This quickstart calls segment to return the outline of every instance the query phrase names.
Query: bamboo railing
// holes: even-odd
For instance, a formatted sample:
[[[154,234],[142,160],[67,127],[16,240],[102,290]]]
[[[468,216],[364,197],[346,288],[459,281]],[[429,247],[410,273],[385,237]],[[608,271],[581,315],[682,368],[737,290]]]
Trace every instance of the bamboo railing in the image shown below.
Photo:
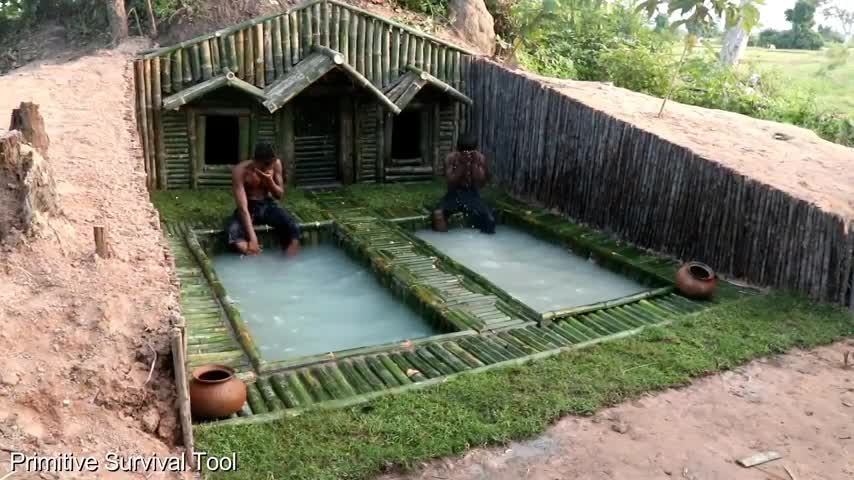
[[[814,299],[849,305],[854,309],[854,223],[705,158],[642,129],[587,106],[535,81],[480,58],[464,64],[470,70],[465,91],[476,102],[469,119],[500,183],[514,194],[556,208],[574,219],[611,232],[642,247],[669,254],[683,260],[698,260],[707,263],[720,273],[757,284],[799,291]]]
[[[254,19],[168,47],[144,52],[134,65],[138,127],[143,150],[149,190],[166,188],[165,157],[161,116],[163,100],[170,97],[173,106],[180,102],[176,95],[201,84],[206,85],[190,92],[206,91],[210,85],[221,86],[221,77],[230,71],[238,82],[231,80],[228,85],[247,90],[250,85],[262,90],[288,73],[317,47],[324,47],[340,52],[344,58],[343,67],[351,69],[367,80],[370,87],[380,91],[389,86],[412,65],[456,89],[462,88],[462,58],[472,53],[431,36],[336,0],[312,0],[284,11]]]

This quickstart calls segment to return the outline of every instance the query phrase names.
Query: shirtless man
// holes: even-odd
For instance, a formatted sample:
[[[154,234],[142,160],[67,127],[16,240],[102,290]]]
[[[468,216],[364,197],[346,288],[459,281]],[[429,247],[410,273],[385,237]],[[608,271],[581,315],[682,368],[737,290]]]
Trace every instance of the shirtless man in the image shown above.
[[[495,219],[491,210],[480,197],[479,190],[488,184],[490,175],[484,155],[477,150],[477,142],[471,134],[465,134],[460,137],[457,146],[457,151],[450,153],[445,161],[445,174],[447,182],[447,192],[440,203],[433,212],[434,228],[439,231],[447,231],[447,219],[456,212],[463,212],[469,225],[479,229],[483,233],[491,234],[495,232]]]
[[[298,224],[276,201],[282,199],[284,192],[283,167],[272,146],[266,143],[260,143],[256,145],[253,159],[242,161],[233,168],[232,177],[232,188],[237,208],[229,220],[227,228],[228,244],[243,255],[255,255],[261,251],[253,225],[264,224],[272,227],[287,254],[292,256],[298,252],[300,231]]]

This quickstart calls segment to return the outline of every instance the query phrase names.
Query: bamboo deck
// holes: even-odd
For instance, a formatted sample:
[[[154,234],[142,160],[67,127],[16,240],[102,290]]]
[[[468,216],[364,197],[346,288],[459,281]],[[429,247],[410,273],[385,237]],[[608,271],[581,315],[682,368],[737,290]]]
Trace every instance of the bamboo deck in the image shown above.
[[[373,211],[339,192],[319,192],[311,195],[325,217],[332,217],[340,245],[370,263],[376,274],[401,297],[408,298],[443,322],[450,333],[412,341],[356,349],[283,362],[254,364],[237,338],[217,295],[185,242],[186,227],[169,226],[167,230],[181,286],[181,305],[188,332],[188,367],[211,362],[227,364],[242,372],[255,371],[258,379],[248,387],[248,399],[240,413],[215,423],[263,422],[315,408],[335,408],[361,403],[380,396],[437,384],[452,377],[522,363],[638,333],[649,326],[663,325],[721,302],[734,301],[749,293],[725,283],[714,302],[695,302],[672,293],[601,308],[540,324],[521,305],[501,299],[490,285],[484,285],[462,273],[422,245],[412,243],[407,230],[426,221],[426,210]],[[587,227],[571,224],[548,213],[503,200],[497,205],[507,216],[542,235],[558,235],[596,248],[650,275],[671,278],[676,264],[626,245],[622,245]],[[327,219],[302,217],[301,221],[316,220],[310,227],[319,227]]]

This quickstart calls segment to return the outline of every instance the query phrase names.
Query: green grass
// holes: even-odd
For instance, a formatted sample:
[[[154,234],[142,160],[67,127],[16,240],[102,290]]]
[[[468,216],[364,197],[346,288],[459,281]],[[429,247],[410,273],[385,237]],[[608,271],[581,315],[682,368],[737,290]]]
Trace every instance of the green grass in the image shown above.
[[[335,411],[313,412],[269,424],[196,427],[196,450],[216,454],[238,453],[238,472],[209,474],[211,478],[236,479],[366,479],[393,463],[405,467],[429,458],[459,454],[472,447],[496,444],[538,435],[554,420],[566,414],[587,415],[645,392],[686,385],[696,377],[735,367],[756,357],[783,352],[794,347],[808,348],[854,334],[854,319],[848,312],[831,306],[815,304],[779,292],[768,296],[751,297],[738,303],[724,305],[684,319],[669,327],[649,329],[639,336],[565,354],[531,364],[462,377],[433,388],[380,399],[365,406]]]
[[[829,61],[824,51],[772,50],[752,47],[748,48],[743,61],[756,66],[761,70],[776,70],[787,84],[796,87],[811,91],[815,94],[819,107],[823,109],[835,110],[854,115],[854,52],[846,65],[823,73],[827,66]]]

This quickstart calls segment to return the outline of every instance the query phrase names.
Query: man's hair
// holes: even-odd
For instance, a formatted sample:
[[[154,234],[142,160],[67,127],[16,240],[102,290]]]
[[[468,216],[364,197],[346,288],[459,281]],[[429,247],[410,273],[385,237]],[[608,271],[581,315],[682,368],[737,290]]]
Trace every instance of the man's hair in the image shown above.
[[[457,151],[474,151],[478,149],[478,144],[477,140],[473,134],[469,132],[460,135],[458,139],[457,146]]]
[[[277,157],[274,147],[268,143],[261,142],[261,143],[256,144],[254,152],[254,160],[262,164],[267,165],[273,163]]]

